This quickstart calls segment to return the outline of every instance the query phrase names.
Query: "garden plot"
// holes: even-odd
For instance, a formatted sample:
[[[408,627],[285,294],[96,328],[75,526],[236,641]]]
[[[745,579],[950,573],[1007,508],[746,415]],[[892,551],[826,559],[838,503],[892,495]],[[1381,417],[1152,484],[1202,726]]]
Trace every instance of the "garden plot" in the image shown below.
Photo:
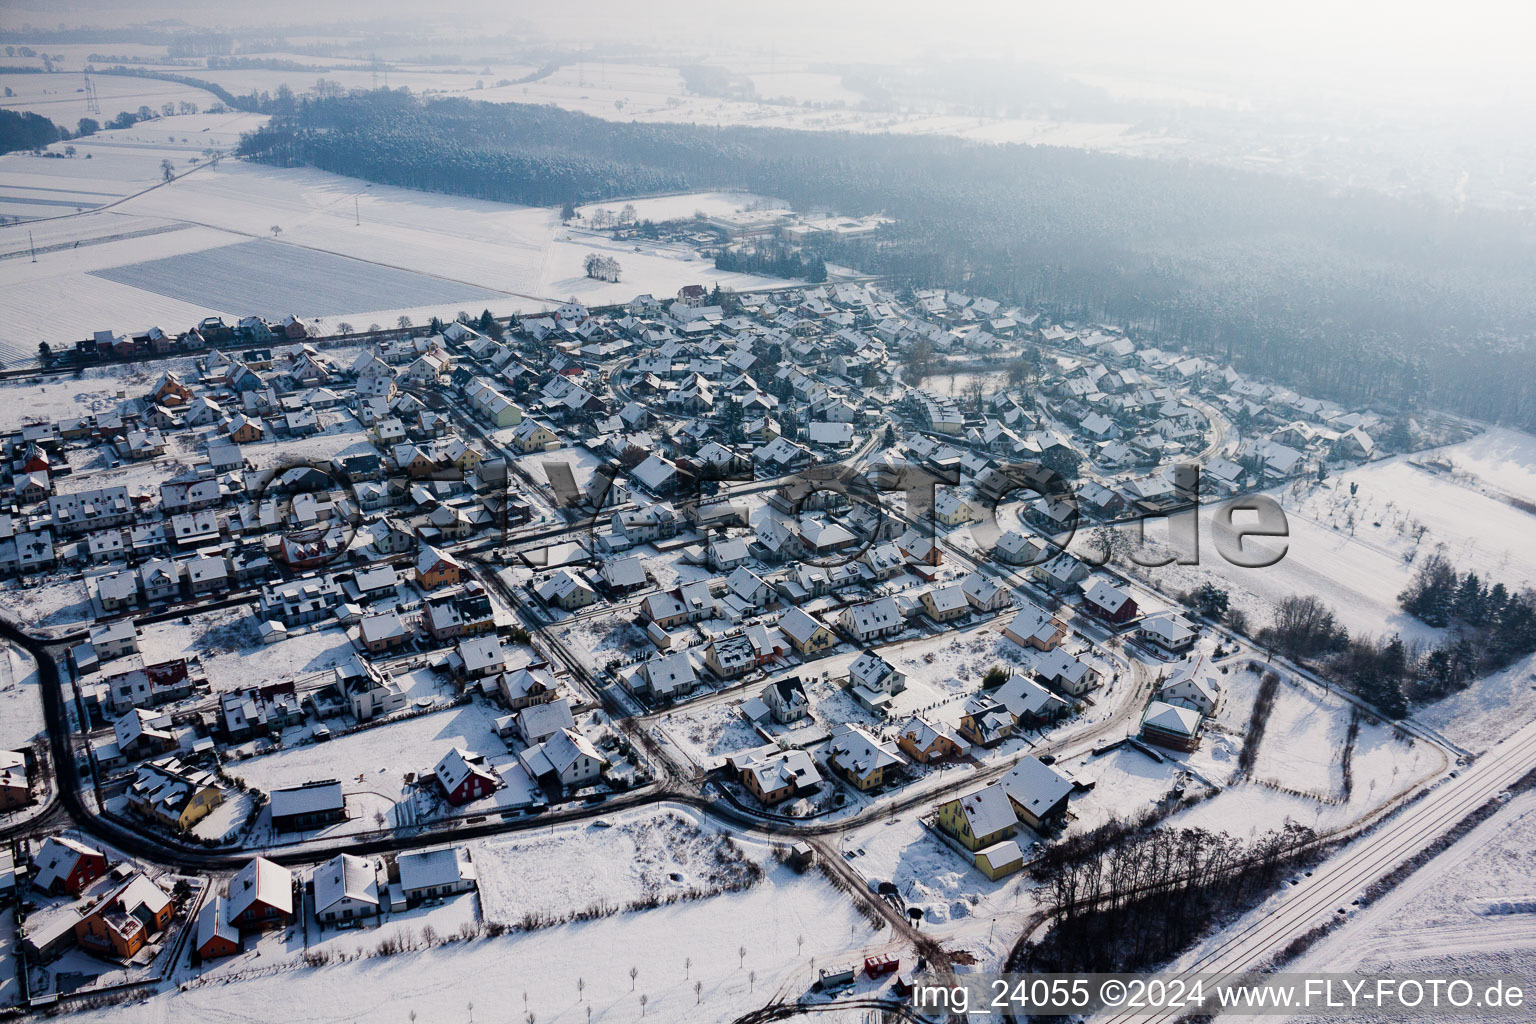
[[[368,435],[352,415],[346,412],[327,411],[320,414],[322,422],[327,424],[325,432],[302,438],[277,439],[241,446],[242,455],[260,472],[277,466],[287,466],[299,461],[320,462],[357,454],[374,454],[378,451],[373,447]]]
[[[1069,830],[1073,832],[1089,831],[1116,819],[1131,819],[1156,808],[1180,790],[1187,796],[1210,791],[1201,783],[1191,777],[1182,764],[1168,759],[1160,760],[1127,743],[1097,757],[1088,755],[1059,763],[1057,767],[1085,784],[1092,783],[1094,787],[1086,793],[1073,795],[1068,804]]]
[[[653,649],[644,631],[634,623],[635,611],[621,610],[587,616],[573,617],[555,627],[560,630],[565,643],[588,668],[601,674],[611,660],[630,661]]]
[[[318,779],[340,778],[351,818],[326,834],[380,828],[376,815],[384,814],[387,826],[403,827],[446,815],[520,808],[541,801],[541,794],[494,731],[494,709],[480,704],[470,704],[361,730],[326,742],[299,746],[230,764],[230,773],[266,792]],[[432,780],[432,767],[454,745],[485,755],[507,784],[491,797],[457,809],[445,803]],[[421,783],[407,784],[405,774],[414,773]]]
[[[94,618],[91,598],[84,584],[79,581],[46,576],[45,582],[23,586],[10,586],[7,591],[6,616],[28,627],[52,635],[72,633]]]
[[[994,881],[987,879],[957,847],[950,845],[913,816],[865,826],[848,837],[840,846],[849,862],[873,888],[881,882],[892,882],[908,906],[923,909],[922,928],[943,934],[973,919],[1014,912],[1028,899],[1031,882],[1025,872]],[[1029,856],[1034,833],[1021,823],[1015,839]]]
[[[692,817],[670,810],[654,815],[626,817],[605,828],[585,824],[559,827],[549,834],[532,838],[486,842],[473,848],[486,920],[530,929],[580,917],[596,917],[673,902],[698,899],[751,886],[762,876],[762,868],[730,838],[698,824]]]
[[[169,621],[144,626],[141,647],[147,658],[162,659],[197,656],[215,693],[252,686],[325,674],[350,659],[355,650],[344,628],[334,627],[296,633],[279,642],[264,646],[257,644],[254,609],[244,606],[193,616],[191,626]]]
[[[163,372],[173,372],[186,378],[196,371],[192,359],[171,359],[148,365],[122,364],[91,367],[80,376],[49,378],[42,380],[13,379],[0,382],[0,430],[12,431],[30,423],[85,416],[115,409],[121,400],[120,393],[130,396],[148,394]],[[67,450],[73,466],[78,459],[91,457],[78,448]],[[55,485],[62,490],[70,485],[68,477],[58,477]]]
[[[7,644],[0,646],[0,749],[21,750],[44,728],[39,672],[36,662],[26,651]]]
[[[1387,723],[1362,718],[1350,761],[1351,786],[1345,796],[1339,748],[1324,746],[1328,739],[1347,729],[1351,706],[1335,693],[1323,693],[1286,683],[1281,686],[1259,753],[1254,779],[1233,784],[1212,798],[1174,815],[1171,822],[1249,837],[1280,826],[1287,820],[1321,830],[1338,827],[1356,820],[1406,792],[1447,766],[1438,749],[1400,734]],[[1181,760],[1204,777],[1220,783],[1232,775],[1239,739],[1207,736],[1199,750]],[[1332,793],[1310,793],[1302,784],[1332,778],[1337,780]]]
[[[658,727],[696,764],[707,767],[718,763],[727,756],[764,745],[765,741],[743,714],[739,704],[732,702],[717,702],[693,711],[686,706],[673,711]]]

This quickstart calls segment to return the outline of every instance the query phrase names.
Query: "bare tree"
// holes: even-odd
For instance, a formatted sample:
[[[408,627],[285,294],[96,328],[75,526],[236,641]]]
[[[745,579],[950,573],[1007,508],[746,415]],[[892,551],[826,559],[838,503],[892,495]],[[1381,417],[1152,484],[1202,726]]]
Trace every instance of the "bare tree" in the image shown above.
[[[402,314],[397,320],[397,324],[399,328],[404,329],[410,328],[413,325],[410,317]]]
[[[696,995],[696,1005],[701,1003],[702,982],[696,980],[693,987]]]
[[[804,938],[803,934],[799,934],[797,937],[797,956],[799,956],[803,948]]]
[[[685,979],[689,978],[691,974],[691,957],[685,958]]]
[[[282,233],[282,228],[278,225],[273,225],[270,229],[271,234],[275,238]]]
[[[754,970],[749,972],[749,993],[755,990],[756,971]]]
[[[584,988],[584,978],[578,977],[576,981],[576,985],[578,992],[578,1002],[581,1002],[583,998]]]
[[[639,1001],[642,1008],[642,1016],[645,1016],[646,1012],[646,1008],[648,1001],[648,996],[645,994],[640,994]]]
[[[171,159],[162,159],[160,166],[163,182],[170,182],[175,176],[175,169]]]
[[[738,948],[739,964],[739,970],[744,966],[744,959],[746,951],[746,947],[743,945]]]
[[[639,972],[637,966],[631,966],[628,973],[631,981],[631,988],[633,993],[635,987],[635,983]]]

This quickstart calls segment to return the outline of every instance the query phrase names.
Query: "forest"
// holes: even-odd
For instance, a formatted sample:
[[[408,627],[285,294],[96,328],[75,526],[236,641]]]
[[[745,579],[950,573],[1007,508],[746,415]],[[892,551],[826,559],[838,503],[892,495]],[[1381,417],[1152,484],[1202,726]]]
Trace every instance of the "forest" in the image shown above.
[[[0,111],[0,154],[21,150],[39,149],[61,138],[60,130],[52,121],[38,114],[29,112],[23,113],[6,109]]]
[[[378,90],[302,101],[241,142],[242,155],[276,164],[305,164],[382,183],[511,202],[558,205],[688,189],[740,188],[850,215],[882,212],[897,220],[874,236],[857,240],[817,239],[814,256],[918,286],[951,287],[1044,308],[1060,319],[1090,318],[1130,324],[1146,341],[1210,354],[1315,395],[1392,412],[1433,406],[1528,428],[1536,427],[1536,292],[1529,288],[1536,252],[1529,219],[1511,214],[1404,201],[1361,190],[1343,191],[1269,174],[1039,146],[981,144],[936,137],[611,122],[550,107],[417,97]]]

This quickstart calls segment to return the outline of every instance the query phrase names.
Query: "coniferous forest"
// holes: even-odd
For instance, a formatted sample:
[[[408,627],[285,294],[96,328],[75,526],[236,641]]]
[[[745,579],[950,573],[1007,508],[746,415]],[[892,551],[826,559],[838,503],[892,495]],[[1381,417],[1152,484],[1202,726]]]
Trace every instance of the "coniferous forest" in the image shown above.
[[[383,90],[303,102],[242,142],[242,155],[277,164],[305,164],[382,183],[496,200],[551,206],[695,188],[742,188],[851,215],[881,211],[897,220],[872,238],[812,243],[815,257],[920,286],[949,287],[1044,307],[1063,318],[1098,318],[1130,324],[1149,342],[1217,355],[1244,371],[1280,379],[1307,393],[1391,412],[1432,406],[1531,429],[1536,426],[1536,239],[1526,215],[1407,202],[1364,191],[1345,192],[1274,175],[1057,148],[970,143],[948,138],[611,122],[551,107],[419,98]]]

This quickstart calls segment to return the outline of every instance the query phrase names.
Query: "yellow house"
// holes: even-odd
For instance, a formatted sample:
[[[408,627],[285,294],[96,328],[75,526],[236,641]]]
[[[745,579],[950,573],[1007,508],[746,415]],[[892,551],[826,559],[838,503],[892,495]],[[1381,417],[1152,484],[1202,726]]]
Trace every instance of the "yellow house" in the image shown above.
[[[939,494],[935,501],[933,509],[935,517],[946,526],[956,526],[970,521],[976,518],[975,510],[965,499],[952,491],[946,490]]]
[[[974,851],[990,847],[1007,839],[1015,833],[1018,822],[1013,806],[1001,784],[994,783],[939,805],[937,813],[938,826],[969,850]]]
[[[858,726],[844,722],[833,729],[827,749],[826,763],[861,792],[876,789],[884,783],[888,773],[903,768],[907,764],[900,755]]]
[[[142,764],[127,792],[129,807],[142,816],[174,829],[188,830],[223,802],[223,793],[210,772],[184,764],[173,755]]]
[[[798,608],[793,608],[779,620],[778,625],[795,649],[803,656],[815,654],[828,649],[835,645],[836,637],[830,630],[809,614]]]
[[[535,421],[525,419],[515,430],[512,440],[518,450],[525,453],[530,452],[544,451],[559,444],[558,437],[547,427]]]
[[[450,449],[453,463],[457,469],[466,474],[474,472],[484,459],[484,454],[474,447],[467,445],[460,445]]]
[[[942,623],[964,617],[970,613],[970,605],[961,586],[956,583],[943,587],[933,588],[923,593],[920,600],[924,610],[934,621]]]

